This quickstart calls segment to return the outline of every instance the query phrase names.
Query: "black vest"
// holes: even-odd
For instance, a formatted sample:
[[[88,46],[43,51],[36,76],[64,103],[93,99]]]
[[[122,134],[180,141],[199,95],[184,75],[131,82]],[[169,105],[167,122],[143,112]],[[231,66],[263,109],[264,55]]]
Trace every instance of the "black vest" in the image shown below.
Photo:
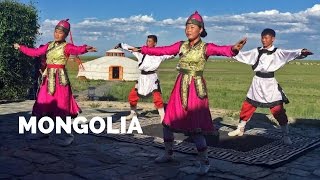
[[[255,70],[259,63],[260,59],[260,57],[263,55],[261,54],[267,53],[265,54],[270,55],[274,53],[277,49],[278,48],[275,48],[271,51],[270,51],[266,49],[259,49],[262,47],[258,47],[257,49],[259,53],[258,58],[257,56],[257,60],[253,66],[252,65],[252,70]]]

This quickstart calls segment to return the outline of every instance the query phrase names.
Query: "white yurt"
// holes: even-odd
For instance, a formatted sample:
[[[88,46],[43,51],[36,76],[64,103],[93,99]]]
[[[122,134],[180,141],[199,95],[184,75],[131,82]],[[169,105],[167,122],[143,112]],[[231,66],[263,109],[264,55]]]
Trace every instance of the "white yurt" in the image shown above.
[[[97,80],[114,80],[129,81],[133,81],[137,80],[140,73],[138,69],[138,62],[132,59],[125,57],[125,56],[124,52],[118,49],[112,49],[107,51],[106,52],[106,56],[105,56],[83,63],[84,69],[79,68],[78,76],[79,78],[83,78]]]

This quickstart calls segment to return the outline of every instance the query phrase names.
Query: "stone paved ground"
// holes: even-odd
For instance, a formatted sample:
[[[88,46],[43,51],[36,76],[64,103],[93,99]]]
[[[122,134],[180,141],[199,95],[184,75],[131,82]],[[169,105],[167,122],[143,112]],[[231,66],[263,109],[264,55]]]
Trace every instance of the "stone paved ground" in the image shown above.
[[[272,180],[279,179],[304,179],[308,180],[315,179],[320,179],[320,147],[319,147],[296,159],[280,167],[274,169],[263,167],[238,164],[220,160],[211,159],[211,163],[212,167],[206,176],[200,176],[186,173],[186,171],[192,167],[195,157],[190,155],[175,152],[176,160],[168,164],[157,164],[153,163],[153,159],[164,150],[158,148],[114,141],[111,139],[89,135],[75,135],[75,140],[72,145],[65,147],[61,147],[50,144],[49,139],[35,140],[27,140],[25,135],[18,135],[18,116],[29,115],[34,101],[25,101],[18,103],[0,104],[0,179],[107,179],[196,179],[268,179]],[[90,103],[82,103],[83,115],[89,119],[94,116],[100,116],[104,117],[113,115],[114,113],[111,108],[123,109],[128,110],[128,108],[115,102],[103,103]],[[319,130],[315,130],[314,128],[301,126],[293,128],[294,132],[302,135],[315,136],[319,136]],[[152,104],[140,104],[142,108],[152,107]],[[272,125],[268,123],[267,127]]]

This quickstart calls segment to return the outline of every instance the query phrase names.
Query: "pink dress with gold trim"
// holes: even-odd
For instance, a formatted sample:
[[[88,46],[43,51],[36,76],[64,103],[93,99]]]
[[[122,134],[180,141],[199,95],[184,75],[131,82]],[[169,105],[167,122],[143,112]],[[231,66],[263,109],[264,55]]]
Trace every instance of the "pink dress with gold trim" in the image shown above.
[[[49,58],[53,55],[47,54],[55,48],[50,47],[51,43],[49,43],[39,48],[29,48],[25,46],[20,45],[20,51],[29,56],[36,57],[43,55],[47,55],[47,67],[43,75],[43,79],[41,84],[39,90],[35,103],[33,107],[32,114],[39,117],[45,116],[49,116],[53,118],[57,116],[63,117],[68,116],[76,117],[81,111],[79,107],[72,94],[71,88],[67,74],[65,70],[65,65],[67,60],[70,55],[78,55],[83,54],[87,52],[86,45],[80,46],[75,46],[71,44],[67,43],[61,48],[60,56],[58,55],[58,61]]]

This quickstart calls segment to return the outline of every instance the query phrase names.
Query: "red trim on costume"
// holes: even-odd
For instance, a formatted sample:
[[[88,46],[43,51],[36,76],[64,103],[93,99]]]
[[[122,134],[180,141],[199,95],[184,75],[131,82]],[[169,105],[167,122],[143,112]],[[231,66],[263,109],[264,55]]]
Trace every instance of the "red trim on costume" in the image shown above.
[[[157,91],[154,91],[153,94],[153,102],[155,106],[157,109],[162,108],[164,107],[163,102],[162,95],[161,97],[161,92]]]
[[[131,107],[136,107],[138,102],[139,98],[138,94],[135,88],[136,87],[133,87],[130,92],[128,96],[128,99]]]
[[[288,118],[286,114],[286,112],[282,104],[272,107],[270,107],[270,110],[274,117],[278,122],[280,126],[286,125],[288,122]],[[244,121],[248,121],[252,116],[256,109],[256,107],[249,103],[250,102],[244,101],[242,105],[242,108],[240,114],[240,120]]]
[[[65,68],[65,65],[57,64],[47,64],[47,68]]]
[[[133,87],[130,92],[128,96],[128,100],[130,104],[131,107],[136,107],[139,99],[141,98],[139,96],[137,90],[135,87]],[[153,102],[155,106],[156,109],[163,108],[164,106],[163,100],[161,94],[161,92],[157,91],[153,91],[152,96],[153,94]]]
[[[80,69],[84,71],[85,69],[81,60],[79,56],[77,56],[79,55],[75,56],[74,60],[77,64],[78,62],[79,68]],[[70,40],[71,44],[74,44],[72,36],[71,28],[69,33],[70,35]]]
[[[276,106],[275,106],[271,108],[270,109],[270,110],[274,117],[278,122],[280,126],[286,125],[288,122],[288,116],[287,118],[286,112],[283,106],[284,105],[278,105]]]
[[[240,114],[240,120],[244,121],[248,121],[252,116],[256,109],[256,107],[251,104],[247,101],[244,101],[242,105],[241,111]]]

